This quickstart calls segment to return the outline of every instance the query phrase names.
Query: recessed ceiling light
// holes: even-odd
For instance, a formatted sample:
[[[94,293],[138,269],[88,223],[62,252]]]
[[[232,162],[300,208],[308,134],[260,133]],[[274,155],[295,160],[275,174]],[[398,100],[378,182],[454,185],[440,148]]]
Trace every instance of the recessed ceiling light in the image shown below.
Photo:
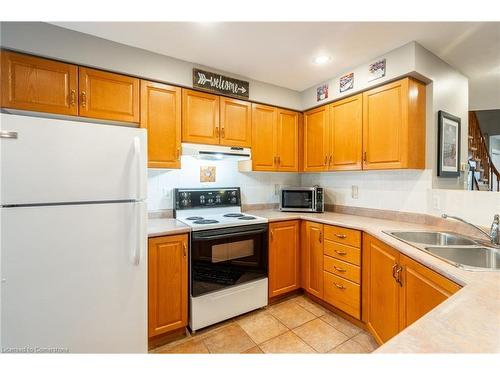
[[[331,60],[331,57],[326,55],[320,55],[316,57],[315,56],[314,61],[313,59],[314,63],[320,65],[325,64]]]

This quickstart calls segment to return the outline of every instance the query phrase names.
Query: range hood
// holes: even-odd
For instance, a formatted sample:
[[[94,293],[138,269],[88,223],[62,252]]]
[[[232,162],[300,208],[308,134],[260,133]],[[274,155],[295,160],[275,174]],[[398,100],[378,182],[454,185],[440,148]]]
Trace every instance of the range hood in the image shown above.
[[[190,156],[194,157],[198,159],[209,160],[221,160],[225,159],[238,160],[251,160],[251,150],[250,148],[209,145],[186,143],[182,143],[182,156]]]

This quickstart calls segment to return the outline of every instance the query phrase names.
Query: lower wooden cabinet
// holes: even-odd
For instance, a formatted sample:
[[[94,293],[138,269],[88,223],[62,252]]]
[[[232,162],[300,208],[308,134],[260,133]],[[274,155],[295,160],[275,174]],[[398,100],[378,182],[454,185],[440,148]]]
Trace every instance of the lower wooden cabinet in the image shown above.
[[[269,226],[269,297],[274,297],[300,288],[300,282],[299,233],[299,220],[270,223]]]
[[[308,221],[305,224],[305,235],[306,237],[304,242],[305,246],[302,250],[304,253],[303,260],[304,258],[304,289],[309,293],[319,298],[323,298],[323,251],[324,233],[323,224]]]
[[[188,248],[188,234],[149,238],[148,281],[148,332],[150,337],[169,332],[187,326],[188,310],[188,260],[187,256]]]
[[[385,342],[434,308],[454,293],[460,289],[459,285],[433,271],[369,235],[364,235],[363,254],[363,319],[379,343]]]

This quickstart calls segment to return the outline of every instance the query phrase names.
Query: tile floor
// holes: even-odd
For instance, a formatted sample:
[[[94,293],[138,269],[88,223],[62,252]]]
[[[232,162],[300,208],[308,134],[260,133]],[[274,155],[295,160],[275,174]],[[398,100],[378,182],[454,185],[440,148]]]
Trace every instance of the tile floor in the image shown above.
[[[358,327],[301,295],[293,297],[263,309],[258,310],[199,331],[195,334],[152,350],[151,353],[182,353],[186,354],[205,353],[355,353],[370,353],[378,347],[372,336]]]

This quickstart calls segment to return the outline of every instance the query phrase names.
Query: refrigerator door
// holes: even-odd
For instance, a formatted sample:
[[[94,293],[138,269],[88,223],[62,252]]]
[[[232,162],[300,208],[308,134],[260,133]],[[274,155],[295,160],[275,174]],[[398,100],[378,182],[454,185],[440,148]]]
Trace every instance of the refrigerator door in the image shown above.
[[[146,208],[143,202],[82,205],[63,205],[57,206],[1,208],[1,346],[4,352],[12,348],[25,348],[36,353],[45,348],[73,353],[147,353],[147,263]]]
[[[0,137],[1,168],[0,175],[2,193],[0,205],[16,205],[46,203],[136,200],[144,200],[146,193],[147,156],[145,130],[127,127],[0,113],[0,129],[5,136]]]

